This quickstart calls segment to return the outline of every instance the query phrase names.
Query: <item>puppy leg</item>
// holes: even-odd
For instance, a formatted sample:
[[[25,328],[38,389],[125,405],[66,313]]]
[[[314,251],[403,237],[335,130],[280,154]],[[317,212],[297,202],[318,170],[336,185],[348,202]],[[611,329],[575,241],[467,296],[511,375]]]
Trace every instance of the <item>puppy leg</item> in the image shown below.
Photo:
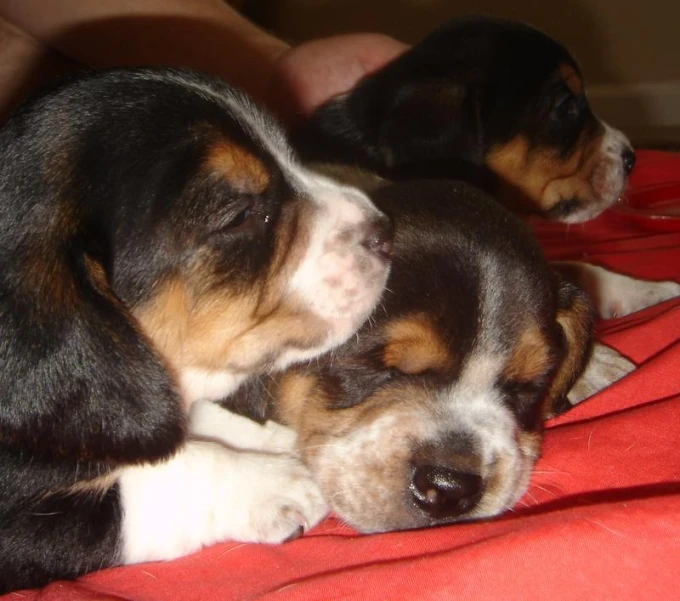
[[[598,315],[605,319],[621,317],[680,295],[680,284],[673,281],[647,281],[616,273],[602,267],[580,262],[552,262],[551,266],[573,282],[579,285],[590,297]]]
[[[123,469],[119,482],[123,512],[122,535],[122,562],[127,563],[173,559],[198,550],[203,546],[226,540],[269,543],[282,542],[313,526],[323,518],[328,510],[320,491],[309,472],[297,458],[287,455],[236,450],[217,443],[193,440],[171,459],[162,463]]]
[[[589,360],[583,372],[567,394],[568,403],[573,406],[609,386],[635,369],[635,364],[613,349],[600,343],[595,343]]]
[[[262,424],[227,410],[214,402],[206,401],[200,401],[193,404],[190,415],[190,430],[192,438],[220,442],[231,448],[272,453],[283,453],[294,454],[297,440],[297,435],[294,430],[270,420]]]

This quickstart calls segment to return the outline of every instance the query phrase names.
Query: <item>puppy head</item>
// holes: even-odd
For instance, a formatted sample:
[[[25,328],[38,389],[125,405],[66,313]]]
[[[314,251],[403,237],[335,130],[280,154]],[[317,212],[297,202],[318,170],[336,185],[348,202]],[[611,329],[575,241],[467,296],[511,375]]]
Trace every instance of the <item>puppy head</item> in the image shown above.
[[[160,239],[152,243],[159,248],[175,244],[174,254],[163,268],[164,276],[155,275],[147,296],[136,301],[134,312],[159,349],[180,372],[188,396],[223,396],[225,391],[219,381],[222,373],[245,375],[282,369],[291,363],[317,355],[337,345],[355,332],[371,311],[384,287],[391,239],[391,223],[356,189],[340,186],[295,164],[290,157],[273,159],[261,144],[221,136],[207,143],[197,171],[186,187],[192,193],[183,196],[177,211],[181,234],[174,226],[164,229],[162,236],[170,236],[173,242]],[[245,166],[230,174],[231,164],[235,160],[265,177],[266,185],[254,191],[235,190],[231,177],[243,178]],[[193,214],[195,221],[187,225],[185,215]]]
[[[391,202],[396,222],[395,256],[388,286],[389,293],[359,335],[319,364],[285,373],[278,388],[277,412],[299,432],[299,448],[335,512],[356,529],[366,532],[411,528],[493,516],[512,506],[523,494],[539,449],[543,416],[567,390],[582,367],[588,336],[570,335],[591,328],[588,309],[560,290],[562,285],[550,275],[532,238],[514,219],[497,209],[486,197],[458,185],[416,182],[386,190],[378,197],[386,211]],[[585,319],[564,319],[570,311],[583,311]]]
[[[569,223],[584,221],[595,217],[619,199],[625,187],[627,177],[635,164],[635,156],[629,141],[621,132],[609,126],[594,115],[587,101],[584,81],[577,64],[564,48],[540,32],[526,28],[522,34],[525,39],[525,54],[508,50],[507,72],[514,80],[497,83],[491,94],[494,100],[487,108],[488,133],[485,137],[483,163],[498,179],[498,196],[510,207],[520,213],[537,214],[547,218]],[[544,62],[540,69],[536,58],[531,57],[545,52]],[[504,97],[511,99],[507,104],[503,102]]]
[[[177,383],[186,402],[205,396],[223,396],[242,374],[277,369],[328,350],[354,333],[372,309],[383,288],[391,239],[389,222],[363,194],[307,172],[296,164],[279,129],[227,85],[186,72],[167,70],[116,70],[90,74],[43,93],[21,109],[3,130],[0,313],[3,317],[1,382],[9,391],[9,410],[1,412],[3,437],[20,447],[43,446],[59,453],[96,458],[148,458],[168,453],[184,436],[183,414]],[[58,426],[52,417],[67,416]]]
[[[589,108],[579,67],[564,47],[541,32],[521,23],[481,17],[467,17],[447,22],[384,69],[368,77],[349,95],[334,100],[317,112],[308,125],[308,136],[322,136],[339,159],[356,162],[357,151],[364,161],[394,177],[479,177],[474,169],[490,170],[500,185],[499,198],[517,211],[569,222],[591,219],[619,198],[635,158],[627,138],[597,119]]]

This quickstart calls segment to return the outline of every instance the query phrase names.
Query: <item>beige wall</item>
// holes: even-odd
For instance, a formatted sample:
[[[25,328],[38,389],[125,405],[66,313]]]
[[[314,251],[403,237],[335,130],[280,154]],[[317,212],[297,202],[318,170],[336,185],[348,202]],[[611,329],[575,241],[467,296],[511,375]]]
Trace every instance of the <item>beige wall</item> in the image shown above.
[[[466,13],[483,13],[524,20],[542,29],[567,45],[579,60],[587,80],[592,103],[603,117],[625,129],[639,141],[680,141],[680,0],[314,0],[251,0],[250,5],[264,24],[290,40],[297,41],[340,32],[363,30],[383,31],[407,42],[415,42],[444,19]]]

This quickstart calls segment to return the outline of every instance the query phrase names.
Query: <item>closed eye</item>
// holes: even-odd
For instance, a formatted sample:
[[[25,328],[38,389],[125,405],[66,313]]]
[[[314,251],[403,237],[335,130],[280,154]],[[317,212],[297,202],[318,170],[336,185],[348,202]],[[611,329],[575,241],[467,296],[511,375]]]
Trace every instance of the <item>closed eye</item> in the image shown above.
[[[581,107],[578,98],[569,91],[564,94],[558,99],[553,108],[553,115],[561,121],[575,121],[579,116],[581,112]]]
[[[260,224],[268,223],[270,220],[270,215],[260,210],[251,203],[246,203],[240,209],[236,209],[217,229],[214,233],[218,235],[235,234],[245,232],[252,229]]]
[[[504,403],[515,415],[520,425],[526,430],[536,430],[540,425],[542,418],[542,403],[547,392],[547,387],[543,382],[534,380],[530,381],[522,381],[513,380],[504,382],[501,386]]]
[[[232,230],[241,226],[247,223],[248,219],[250,219],[252,215],[252,210],[250,207],[246,207],[233,218],[223,229],[228,229]]]

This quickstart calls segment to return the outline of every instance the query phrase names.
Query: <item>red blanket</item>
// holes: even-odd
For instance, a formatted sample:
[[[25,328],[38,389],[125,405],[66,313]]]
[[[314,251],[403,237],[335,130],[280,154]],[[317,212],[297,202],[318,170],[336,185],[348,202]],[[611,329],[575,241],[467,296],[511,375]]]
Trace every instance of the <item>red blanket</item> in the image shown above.
[[[680,301],[671,301],[624,318],[600,323],[597,336],[636,362],[638,370],[548,425],[543,453],[527,493],[515,511],[489,522],[383,535],[360,536],[331,517],[300,540],[278,546],[225,543],[176,561],[110,569],[70,582],[57,582],[39,591],[24,591],[2,599],[83,600],[292,600],[352,599],[365,601],[451,599],[500,600],[633,599],[680,599],[680,315]],[[612,212],[588,224],[575,226],[543,225],[536,227],[549,257],[589,260],[641,278],[680,280],[680,231],[654,232]],[[680,155],[642,151],[630,184],[632,191],[653,183],[680,182]]]

